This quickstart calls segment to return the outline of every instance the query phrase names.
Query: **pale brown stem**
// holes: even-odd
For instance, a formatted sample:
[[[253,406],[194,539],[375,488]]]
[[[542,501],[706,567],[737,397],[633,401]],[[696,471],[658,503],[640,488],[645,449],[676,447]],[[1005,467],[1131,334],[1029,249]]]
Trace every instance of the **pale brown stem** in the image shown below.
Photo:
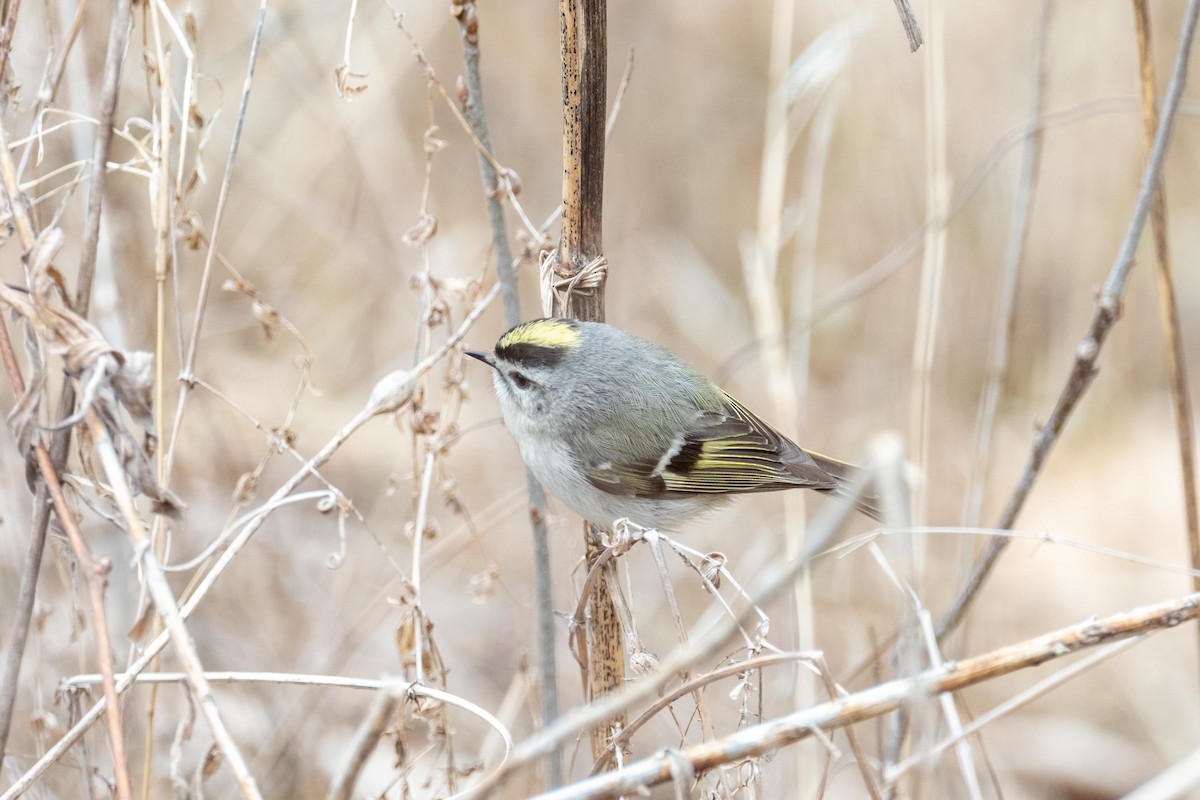
[[[1194,430],[1184,351],[1170,257],[1164,184],[1160,181],[1153,197],[1150,220],[1156,258],[1155,271],[1162,325],[1163,347],[1168,371],[1179,449],[1190,560],[1193,569],[1200,569],[1200,516],[1197,505],[1194,446]],[[1147,155],[1151,150],[1158,127],[1157,97],[1147,0],[1133,0],[1139,60],[1143,123]],[[1200,592],[1200,576],[1193,576],[1193,588]]]

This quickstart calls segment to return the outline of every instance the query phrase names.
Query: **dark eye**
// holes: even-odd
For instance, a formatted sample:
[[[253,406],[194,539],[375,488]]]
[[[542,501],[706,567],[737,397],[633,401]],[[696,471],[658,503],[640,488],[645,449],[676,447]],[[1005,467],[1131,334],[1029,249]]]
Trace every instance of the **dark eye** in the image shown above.
[[[526,389],[531,385],[532,381],[523,374],[515,371],[508,374],[513,383],[520,389]]]

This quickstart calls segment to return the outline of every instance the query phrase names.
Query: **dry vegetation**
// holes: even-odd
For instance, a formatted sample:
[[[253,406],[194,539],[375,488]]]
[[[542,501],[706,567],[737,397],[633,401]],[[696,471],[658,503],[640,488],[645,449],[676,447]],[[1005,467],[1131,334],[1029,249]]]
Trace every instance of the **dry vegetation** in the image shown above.
[[[1194,624],[1151,635],[1195,616],[1184,493],[1149,224],[1089,391],[1068,419],[1010,534],[995,528],[1071,370],[1130,224],[1146,157],[1133,8],[1125,4],[1019,2],[918,7],[927,45],[910,55],[892,3],[696,3],[675,1],[609,7],[610,98],[631,50],[636,63],[607,147],[605,223],[608,321],[673,347],[807,447],[875,462],[880,483],[912,481],[912,518],[892,504],[898,529],[877,536],[861,516],[837,527],[835,507],[801,495],[749,497],[686,531],[618,543],[621,584],[634,623],[626,762],[682,749],[644,767],[684,796],[1118,797],[1185,758],[1200,740],[1200,673]],[[118,82],[104,76],[114,3],[8,1],[3,143],[7,233],[0,255],[0,308],[17,357],[0,380],[0,402],[11,423],[0,436],[0,632],[5,669],[13,660],[28,562],[65,384],[84,395],[49,532],[18,679],[0,687],[16,703],[0,769],[0,796],[109,797],[225,796],[316,797],[354,779],[343,796],[441,798],[509,772],[486,796],[523,797],[545,790],[531,558],[524,475],[480,365],[464,363],[462,346],[487,348],[504,327],[474,140],[457,114],[464,50],[447,2],[269,3],[263,15],[246,3],[138,1]],[[525,317],[540,314],[538,254],[556,239],[562,168],[558,14],[553,4],[506,0],[479,8],[482,74],[496,163],[519,176],[519,193],[505,198]],[[1184,93],[1163,173],[1185,365],[1200,340],[1199,106]],[[584,705],[568,624],[586,577],[578,521],[552,501],[549,508],[560,708],[571,721]],[[998,537],[1010,542],[957,632],[933,648],[932,629],[967,579],[973,558]],[[190,677],[131,687],[114,715],[95,710],[69,750],[51,749],[132,664]],[[1161,97],[1171,76],[1186,3],[1153,5],[1153,64]],[[117,102],[99,217],[90,215],[98,122],[113,91]],[[561,755],[570,781],[592,770],[585,724],[563,725]],[[832,536],[803,581],[780,567],[801,552],[804,517],[810,538]],[[996,388],[994,421],[980,437],[980,407],[989,384]],[[992,338],[1011,286],[1014,324]],[[988,365],[998,341],[1008,352],[1003,375]],[[84,326],[77,295],[94,274]],[[772,111],[772,79],[790,87]],[[823,706],[830,694],[875,691]]]

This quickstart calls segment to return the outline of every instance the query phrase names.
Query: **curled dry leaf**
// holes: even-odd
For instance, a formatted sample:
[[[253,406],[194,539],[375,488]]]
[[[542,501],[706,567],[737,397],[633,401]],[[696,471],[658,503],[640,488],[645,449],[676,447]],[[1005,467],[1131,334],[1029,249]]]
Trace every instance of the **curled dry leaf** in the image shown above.
[[[424,131],[423,142],[423,148],[426,153],[431,154],[439,152],[447,147],[447,142],[438,136],[440,130],[438,125],[431,125]]]
[[[365,81],[369,73],[353,71],[348,63],[342,63],[335,70],[335,76],[337,91],[340,97],[344,99],[350,99],[366,91],[368,86]]]
[[[659,658],[654,654],[643,649],[630,654],[630,666],[634,673],[639,676],[644,676],[650,674],[656,670],[659,664]]]
[[[416,622],[421,616],[415,608],[411,608],[398,625],[395,632],[395,641],[400,662],[406,672],[413,670],[416,665],[416,638],[418,631]],[[435,665],[431,650],[431,642],[430,638],[433,628],[433,623],[425,619],[421,652],[423,671],[427,676],[433,672]]]
[[[242,474],[236,482],[233,497],[234,502],[243,505],[249,504],[254,499],[258,482],[258,475],[256,471],[250,471]]]
[[[252,301],[251,309],[253,316],[260,324],[263,329],[264,335],[268,340],[272,340],[274,331],[280,327],[281,325],[279,312],[271,306],[259,300]]]
[[[0,284],[0,300],[22,317],[32,335],[28,336],[26,346],[36,373],[33,386],[39,390],[45,371],[41,361],[40,348],[62,357],[67,374],[78,379],[80,386],[80,412],[71,417],[68,424],[78,422],[89,409],[95,412],[107,430],[134,490],[151,498],[159,512],[176,515],[183,505],[171,493],[159,486],[147,450],[153,447],[153,439],[147,439],[150,448],[142,448],[122,423],[120,409],[124,409],[147,433],[153,429],[151,394],[153,386],[153,357],[147,352],[124,353],[112,347],[97,329],[70,307],[67,291],[61,276],[51,262],[62,245],[63,235],[59,228],[46,228],[26,255],[32,292]],[[32,426],[36,418],[36,408],[32,402],[17,405],[21,417],[13,422],[20,442],[30,443]],[[82,450],[95,444],[81,433],[79,440]],[[36,338],[39,353],[29,349]]]
[[[188,249],[195,251],[199,251],[206,240],[206,236],[200,215],[194,211],[189,211],[176,221],[176,237],[185,243]]]
[[[0,283],[0,299],[22,317],[49,351],[64,358],[66,369],[71,375],[79,375],[102,356],[116,352],[105,340],[98,330],[66,305],[64,289],[61,276],[52,266],[51,260],[63,244],[63,234],[59,228],[47,228],[40,235],[26,256],[29,267],[33,291],[27,291]]]
[[[519,195],[522,187],[522,183],[520,177],[516,171],[505,167],[498,167],[496,176],[497,184],[496,191],[499,196],[505,196],[510,194],[514,196]]]
[[[426,211],[422,211],[421,217],[417,224],[410,228],[402,237],[402,242],[410,246],[418,247],[425,244],[436,235],[438,228],[437,218]]]
[[[484,570],[471,576],[469,580],[468,588],[470,599],[477,604],[483,604],[494,596],[501,572],[498,565],[490,562]]]
[[[221,765],[222,761],[221,753],[218,745],[214,743],[207,752],[202,765],[199,770],[199,775],[202,780],[206,780],[217,772]]]
[[[427,309],[424,318],[425,325],[430,328],[436,328],[446,323],[450,314],[449,306],[440,296],[436,296],[427,303]]]
[[[719,589],[721,585],[721,577],[722,571],[727,563],[727,557],[722,553],[718,551],[714,551],[705,555],[704,560],[701,565],[701,571],[705,578],[712,584],[713,588]]]
[[[127,631],[127,638],[133,641],[141,641],[150,630],[151,623],[158,617],[154,612],[154,605],[147,597],[147,601],[142,604],[140,611],[133,623]]]
[[[118,399],[130,415],[145,431],[150,432],[154,429],[153,413],[154,357],[152,353],[145,351],[125,352],[124,357],[112,379],[112,385]]]

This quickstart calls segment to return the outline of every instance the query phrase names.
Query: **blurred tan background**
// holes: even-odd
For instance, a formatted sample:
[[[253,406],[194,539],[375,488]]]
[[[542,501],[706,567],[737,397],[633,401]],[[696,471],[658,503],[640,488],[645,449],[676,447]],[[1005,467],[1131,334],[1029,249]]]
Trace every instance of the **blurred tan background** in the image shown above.
[[[360,3],[349,49],[366,91],[345,100],[334,89],[350,11],[345,3],[287,2],[270,8],[218,249],[304,336],[314,361],[291,428],[299,451],[311,457],[361,406],[381,374],[414,364],[423,305],[414,277],[494,280],[475,151],[443,100],[429,89],[387,3]],[[609,321],[674,348],[804,445],[853,460],[883,431],[908,435],[921,261],[919,249],[888,280],[824,317],[811,330],[811,356],[793,349],[801,418],[777,418],[746,289],[740,246],[756,227],[771,21],[771,3],[611,2],[609,9],[609,84],[615,91],[630,50],[636,63],[607,152],[605,212]],[[981,523],[992,524],[1015,484],[1037,424],[1049,415],[1130,217],[1143,163],[1132,11],[1128,4],[1054,3],[1047,43],[1045,110],[1084,109],[1047,129]],[[326,566],[339,547],[336,520],[300,503],[276,512],[189,624],[207,668],[377,676],[402,672],[394,643],[398,568],[411,574],[415,459],[410,415],[373,420],[322,470],[366,516],[348,523],[344,564]],[[932,429],[924,475],[930,526],[960,525],[1023,141],[1010,132],[1029,121],[1040,1],[949,5],[943,11],[947,166],[952,196],[990,157],[998,156],[947,226],[946,262],[930,391]],[[522,473],[481,366],[467,363],[460,437],[439,461],[422,570],[423,600],[453,691],[496,713],[533,651],[532,581]],[[1017,526],[1182,566],[1188,563],[1178,465],[1147,236],[1097,381],[1069,424]],[[832,86],[834,118],[818,221],[813,295],[819,304],[896,248],[926,221],[925,72],[930,46],[910,55],[891,1],[797,4],[796,52],[841,23],[856,28]],[[1119,797],[1195,748],[1200,732],[1196,631],[1190,626],[1153,637],[989,727],[976,748],[987,797]],[[523,208],[539,224],[559,202],[561,165],[558,13],[555,3],[508,0],[479,7],[486,101],[496,158],[521,176]],[[957,653],[975,654],[1085,619],[1189,592],[1185,575],[1059,544],[1016,541],[972,611]],[[364,692],[220,687],[218,697],[267,797],[321,795],[370,699]],[[269,428],[283,424],[299,381],[300,345],[285,329],[265,337],[246,296],[219,290],[227,275],[217,267],[196,372]],[[212,394],[199,390],[188,403],[172,485],[189,507],[174,539],[175,561],[196,553],[226,525],[236,484],[269,450],[264,436]],[[68,720],[52,693],[61,677],[96,669],[62,546],[51,545],[38,593],[45,618],[26,652],[13,737],[0,784],[19,776]],[[94,319],[118,348],[153,349],[154,243],[144,174],[110,175]],[[171,10],[195,12],[199,111],[211,124],[202,159],[207,180],[188,201],[209,234],[255,25],[251,5],[199,2]],[[865,550],[822,560],[815,574],[817,644],[840,679],[902,618],[901,598]],[[1184,106],[1164,172],[1185,345],[1195,360],[1200,311],[1197,106]],[[743,583],[783,552],[783,499],[749,497],[679,536],[700,551],[722,551]],[[0,442],[0,621],[6,645],[31,514],[22,463],[7,432]],[[75,8],[26,4],[12,53],[21,89],[3,119],[10,139],[26,135],[51,30],[57,43]],[[450,93],[463,68],[458,30],[444,3],[391,1]],[[109,5],[92,3],[58,106],[94,115]],[[937,615],[963,578],[963,557],[985,539],[945,533],[917,537],[926,559],[920,597]],[[132,624],[138,596],[124,534],[85,512],[85,533],[117,566],[109,590],[111,625],[120,634]],[[650,649],[665,654],[675,639],[646,549],[628,557],[635,610]],[[577,520],[552,505],[556,609],[570,612],[582,545]],[[119,122],[149,116],[140,5],[124,72]],[[401,242],[420,217],[430,111],[448,147],[433,155],[428,205],[439,227],[425,249]],[[1152,3],[1160,89],[1166,89],[1184,3]],[[155,797],[168,793],[166,754],[184,703],[173,688],[159,695]],[[1061,667],[1022,673],[964,693],[965,707],[977,715]],[[48,135],[38,175],[91,154],[91,128]],[[190,335],[204,254],[180,247],[178,276],[183,337]],[[804,332],[789,241],[781,256],[780,296],[797,346]],[[809,130],[799,129],[785,185],[789,218],[798,218]],[[62,212],[68,247],[59,264],[73,281],[85,193],[79,189]],[[563,708],[580,703],[579,679],[562,626],[558,661]],[[762,797],[788,797],[791,752],[763,765]],[[456,749],[470,762],[486,732],[476,719],[452,713]],[[682,569],[675,580],[690,623],[699,620],[713,601]],[[635,757],[681,743],[666,721],[634,738]],[[388,752],[376,754],[359,789],[382,794],[395,777]],[[467,336],[471,347],[488,348],[505,326],[496,303]],[[297,466],[276,455],[261,476],[255,502],[262,503]],[[921,787],[925,797],[959,796],[951,757]],[[763,690],[764,715],[787,713],[789,676],[781,672]],[[862,797],[861,779],[840,759],[826,797]],[[49,775],[43,796],[74,796],[80,779],[65,765]],[[536,264],[520,268],[525,316],[538,316]],[[0,250],[0,279],[23,284],[16,241]],[[711,693],[726,733],[737,723],[725,682]],[[772,607],[773,641],[794,647],[789,612]],[[209,743],[202,723],[184,749],[185,770],[198,763]],[[441,365],[426,382],[431,411],[446,399]],[[511,721],[518,736],[531,730],[529,698]],[[125,717],[143,721],[145,692],[134,691]],[[232,796],[225,772],[210,781],[209,797]],[[37,207],[44,226],[63,202],[57,195]],[[104,770],[105,741],[98,729],[88,739]],[[414,720],[409,753],[424,747],[426,731]],[[532,776],[510,787],[515,798],[538,786]],[[117,140],[112,160],[132,158],[130,144]],[[571,774],[587,774],[586,743]],[[448,309],[455,327],[467,309],[459,302]],[[437,796],[439,788],[414,785],[415,796]],[[54,714],[42,733],[30,719]],[[931,36],[927,4],[916,12]],[[144,744],[129,736],[135,764]],[[173,346],[167,376],[180,366]]]

